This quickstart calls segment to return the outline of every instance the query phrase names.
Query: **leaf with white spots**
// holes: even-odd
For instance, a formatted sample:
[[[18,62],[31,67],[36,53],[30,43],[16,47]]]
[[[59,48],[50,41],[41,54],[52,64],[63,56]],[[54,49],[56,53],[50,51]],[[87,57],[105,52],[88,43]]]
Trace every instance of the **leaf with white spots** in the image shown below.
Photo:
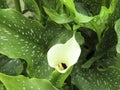
[[[45,54],[42,53],[45,52],[45,44],[47,45],[48,42],[45,34],[46,32],[43,33],[44,30],[42,29],[40,24],[39,23],[28,19],[24,17],[19,13],[15,11],[7,9],[5,10],[0,10],[0,44],[0,51],[1,53],[6,55],[12,58],[21,58],[27,61],[28,65],[28,67],[27,72],[28,72],[30,76],[41,77],[49,77],[51,72],[51,70],[48,66],[46,62],[47,62],[46,57],[45,59]],[[43,74],[47,72],[47,74],[45,75]]]
[[[93,63],[91,67],[86,69],[81,68],[81,65],[80,67],[81,62],[78,62],[74,68],[74,69],[71,75],[72,77],[72,84],[73,84],[79,88],[81,90],[119,90],[120,88],[120,61],[119,62],[120,57],[114,57],[115,53],[115,48],[110,49],[112,50],[109,49],[105,55],[100,59]]]
[[[45,79],[30,78],[22,76],[23,75],[17,76],[10,76],[0,73],[0,80],[4,85],[7,90],[49,90],[47,89],[52,90],[59,90],[53,86],[50,82],[51,81],[49,81]]]
[[[26,18],[21,14],[20,13],[13,10],[7,9],[3,10],[0,10],[0,47],[0,53],[6,55],[11,58],[20,58],[26,60],[26,61],[28,65],[27,69],[27,73],[32,77],[49,78],[53,70],[53,69],[50,68],[47,63],[47,59],[46,55],[49,48],[50,44],[53,39],[56,39],[56,37],[64,34],[64,35],[68,36],[69,34],[68,32],[64,32],[65,30],[66,29],[62,27],[64,26],[59,25],[49,22],[47,24],[46,29],[42,28],[41,24],[37,22]],[[63,39],[66,38],[65,36]],[[55,42],[54,43],[55,45]]]
[[[93,40],[92,36],[89,37],[92,37],[87,40],[85,37],[85,41],[87,41],[87,44],[85,45],[89,45],[87,49],[83,48],[81,49],[85,50],[82,52],[78,62],[77,63],[74,67],[73,71],[71,75],[72,80],[72,84],[73,84],[79,88],[81,90],[119,90],[120,88],[120,56],[117,56],[116,58],[116,52],[115,48],[117,39],[116,33],[113,29],[109,29],[104,32],[104,36],[102,37],[101,41],[97,47],[97,48],[95,52],[93,56],[92,54],[91,56],[87,51],[92,48],[93,48],[94,41],[93,41],[89,43],[89,41]],[[87,66],[86,67],[86,70],[85,67],[83,69],[83,65]],[[88,60],[88,56],[89,54],[89,58]],[[93,44],[90,44],[91,43]]]
[[[30,20],[26,18],[21,14],[13,10],[6,9],[4,10],[0,10],[0,43],[0,53],[4,54],[11,58],[21,58],[27,61],[28,65],[27,71],[30,76],[38,77],[42,77],[46,78],[50,76],[50,74],[46,74],[46,75],[43,73],[51,73],[52,71],[48,66],[46,62],[45,54],[42,52],[45,52],[45,44],[47,44],[48,43],[44,33],[43,35],[43,31],[45,31],[41,27],[40,23],[39,23],[35,21]]]
[[[120,69],[114,68],[110,68],[104,71],[100,71],[96,69],[78,69],[76,66],[76,70],[72,75],[72,83],[77,86],[80,90],[119,90],[120,88]]]
[[[92,63],[91,67],[86,69],[82,68],[81,67],[81,59],[86,59],[82,57],[81,57],[79,61],[75,66],[73,71],[71,75],[72,79],[72,84],[73,84],[79,88],[81,90],[119,90],[120,88],[120,66],[119,68],[120,64],[120,57],[116,58],[115,55],[116,57],[115,44],[116,40],[115,39],[116,37],[114,35],[116,33],[112,31],[114,30],[108,30],[107,34],[105,34],[105,36],[103,40],[102,39],[102,43],[99,48],[99,53],[98,55],[102,57],[98,58],[96,57],[93,58],[95,59],[97,58],[97,60]],[[113,39],[113,41],[111,44],[111,39]],[[111,32],[113,35],[110,34]],[[87,52],[82,52],[85,53]],[[88,62],[90,61],[89,59]],[[107,37],[108,35],[108,39]],[[109,36],[110,35],[112,36]],[[102,55],[103,54],[105,55]]]

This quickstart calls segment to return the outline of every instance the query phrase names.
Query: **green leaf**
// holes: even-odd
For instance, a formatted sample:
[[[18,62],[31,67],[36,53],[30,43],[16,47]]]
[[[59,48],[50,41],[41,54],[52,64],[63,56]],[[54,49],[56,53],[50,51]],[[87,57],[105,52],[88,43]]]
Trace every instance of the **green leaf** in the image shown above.
[[[92,17],[91,17],[84,15],[80,13],[76,10],[74,0],[62,0],[60,1],[64,3],[64,4],[68,9],[70,13],[70,14],[75,15],[74,21],[78,24],[83,23],[85,23],[90,21],[94,18]]]
[[[102,6],[100,14],[94,17],[93,20],[92,20],[84,26],[93,30],[97,33],[98,37],[99,41],[100,40],[101,34],[106,27],[105,24],[108,23],[109,11],[106,7]]]
[[[115,57],[116,51],[115,49],[116,43],[117,38],[116,35],[115,31],[111,29],[112,30],[106,30],[106,32],[104,32],[104,36],[101,38],[101,42],[97,45],[97,47],[94,51],[94,54],[93,51],[91,52],[88,53],[89,56],[89,53],[93,54],[90,56],[89,57],[87,61],[82,65],[82,68],[90,68],[93,64],[95,61],[101,61],[98,63],[96,64],[98,65],[102,64],[100,65],[107,63],[105,62],[101,64],[100,62],[103,62],[101,60],[101,58],[105,58],[105,59],[107,58],[111,58]],[[90,46],[88,42],[89,47],[87,48],[91,50],[91,48],[95,48],[91,46]],[[113,60],[112,64],[114,62]],[[109,63],[110,65],[110,62]]]
[[[48,30],[44,30],[38,22],[30,20],[26,18],[19,13],[13,10],[5,9],[7,10],[0,10],[0,45],[0,53],[6,55],[11,58],[20,58],[26,60],[26,61],[28,64],[28,66],[27,71],[30,76],[39,77],[44,78],[42,77],[46,78],[50,77],[50,74],[52,71],[49,67],[47,63],[46,54],[45,50],[46,51],[47,51],[46,47],[49,42],[49,40],[51,40],[50,36],[49,37],[46,37],[47,33],[50,32],[48,35],[52,35],[51,33],[52,32]],[[44,31],[44,35],[43,33]]]
[[[70,12],[74,13],[76,11],[74,3],[74,0],[60,0],[70,11]]]
[[[51,0],[53,1],[47,0],[40,0],[39,2],[43,4],[45,7],[53,9],[57,9],[57,7],[58,7],[60,3],[59,0]]]
[[[99,71],[96,69],[78,69],[78,67],[76,67],[74,72],[72,74],[72,83],[77,86],[80,90],[118,90],[120,87],[120,69],[111,68],[106,70],[107,71]]]
[[[36,0],[24,0],[25,5],[26,9],[27,9],[33,12],[37,15],[37,17],[36,15],[37,19],[41,20],[42,18],[41,12],[36,2],[34,1]]]
[[[72,16],[68,16],[68,15],[64,13],[60,14],[58,14],[55,10],[46,8],[44,7],[45,12],[46,12],[51,19],[55,22],[59,24],[69,23],[69,22],[73,21],[74,16],[70,15]]]
[[[115,23],[120,17],[119,12],[120,14],[120,7],[118,7],[120,4],[120,2],[117,2],[116,7],[114,11],[114,12],[109,20],[109,25],[113,27],[114,27]]]
[[[45,24],[46,18],[47,20],[50,19],[48,17],[50,12],[50,16],[51,16],[51,12],[54,12],[55,13],[55,15],[58,15],[58,14],[64,14],[64,11],[65,11],[63,8],[64,8],[63,4],[60,2],[60,0],[52,0],[51,2],[50,0],[35,0],[37,3],[41,11],[42,14],[42,17],[43,17],[43,21]],[[48,9],[48,13],[44,10],[44,7]],[[66,16],[69,16],[69,15],[66,15]],[[49,17],[52,18],[52,17]],[[54,18],[53,19],[54,20]],[[47,15],[48,15],[48,16]],[[60,15],[59,15],[60,16]],[[46,17],[47,17],[47,18]],[[61,19],[62,19],[62,18]]]
[[[27,71],[28,75],[29,75],[32,77],[49,78],[50,78],[53,70],[48,66],[47,59],[46,55],[48,50],[52,44],[51,45],[51,41],[54,41],[55,39],[58,40],[54,42],[55,45],[59,39],[60,38],[56,39],[58,35],[61,36],[63,35],[68,36],[70,34],[68,30],[66,32],[65,28],[62,27],[64,26],[58,25],[56,24],[51,22],[47,22],[46,29],[42,28],[40,23],[36,22],[37,21],[30,20],[26,18],[21,14],[13,10],[5,9],[7,10],[0,10],[0,43],[0,53],[6,55],[11,58],[19,58],[24,59],[27,63],[28,64]],[[69,39],[65,37],[64,37],[63,39]]]
[[[87,10],[86,10],[81,2],[75,1],[75,5],[76,9],[79,13],[81,13],[85,15],[89,15],[88,14]]]
[[[112,0],[110,4],[109,8],[105,7],[106,6],[101,6],[101,9],[99,14],[95,16],[94,17],[91,21],[86,24],[83,25],[83,27],[85,27],[89,28],[93,30],[97,33],[99,41],[101,41],[101,39],[100,38],[103,31],[109,27],[105,26],[108,25],[109,20],[110,16],[111,15],[112,15],[116,7],[116,5],[118,1],[119,0]]]
[[[81,52],[81,55],[78,62],[75,66],[71,75],[72,81],[72,83],[76,86],[81,90],[118,90],[120,87],[120,66],[120,58],[118,57],[116,57],[116,52],[115,48],[116,44],[116,34],[114,30],[113,29],[109,30],[106,30],[106,32],[104,32],[104,36],[103,36],[101,41],[96,49],[94,50],[92,46],[92,43],[94,46],[94,41],[91,42],[92,37],[94,34],[91,36],[88,31],[83,31],[87,33],[87,35],[85,38],[85,34],[84,36],[87,43],[87,50],[86,50],[83,48],[82,47],[83,52]],[[85,70],[82,66],[86,64],[86,68]],[[89,37],[89,34],[91,38],[90,38],[87,40],[86,38]],[[92,50],[92,49],[95,51],[93,52],[88,52]],[[84,62],[88,62],[87,63],[83,64]],[[88,42],[89,39],[91,43]],[[94,61],[91,63],[92,59]],[[82,35],[84,35],[83,34],[81,31]]]
[[[11,59],[5,56],[1,55],[0,56],[0,63],[1,61],[0,66],[0,72],[10,75],[20,75],[18,74],[22,73],[23,69],[23,63],[19,60]]]
[[[48,80],[44,79],[30,78],[22,76],[23,75],[17,76],[9,76],[1,73],[0,75],[0,79],[5,86],[7,90],[49,90],[47,89],[52,90],[59,90],[53,86]]]
[[[99,14],[99,12],[101,8],[102,2],[106,2],[106,3],[108,6],[110,1],[108,0],[101,1],[97,0],[96,1],[94,0],[84,0],[82,1],[78,0],[74,0],[75,4],[75,6],[78,12],[86,15],[88,15],[92,16],[90,15],[94,16],[98,14]]]
[[[120,53],[120,19],[118,19],[115,24],[115,29],[117,36],[118,41],[116,47],[117,52]]]
[[[81,14],[77,12],[76,11],[76,16],[74,20],[77,24],[84,23],[91,21],[93,18],[93,17],[88,16]]]

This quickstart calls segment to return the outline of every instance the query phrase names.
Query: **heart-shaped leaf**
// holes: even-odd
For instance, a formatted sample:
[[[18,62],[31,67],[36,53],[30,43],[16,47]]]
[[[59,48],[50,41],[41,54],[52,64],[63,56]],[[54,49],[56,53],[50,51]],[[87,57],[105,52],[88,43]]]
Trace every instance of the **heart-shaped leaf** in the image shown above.
[[[116,52],[115,48],[116,42],[116,34],[114,30],[107,30],[102,38],[101,42],[97,48],[96,52],[88,61],[87,59],[87,57],[80,57],[79,61],[75,66],[73,71],[71,75],[72,81],[72,83],[76,86],[81,90],[118,90],[120,87],[120,66],[120,58],[118,57],[116,57]],[[86,66],[88,68],[84,69],[83,67],[82,60],[83,60],[87,60]],[[84,52],[82,52],[82,56],[87,54],[84,49]],[[113,39],[112,41],[110,40]]]
[[[120,69],[112,68],[108,69],[105,71],[99,71],[96,69],[77,69],[77,66],[74,73],[73,71],[72,78],[72,83],[76,85],[80,90],[119,90],[120,88]]]
[[[46,54],[48,50],[52,40],[57,39],[55,38],[59,35],[60,36],[64,34],[64,35],[69,36],[69,33],[71,36],[71,33],[66,32],[64,27],[63,26],[52,23],[47,23],[46,29],[44,29],[40,26],[42,25],[36,21],[30,20],[26,18],[21,14],[20,13],[13,10],[6,9],[4,10],[0,10],[0,47],[0,53],[1,53],[8,56],[12,58],[21,58],[25,60],[28,64],[28,66],[27,71],[30,76],[35,77],[45,78],[49,78],[53,70],[48,66],[47,61]],[[65,39],[66,37],[62,38]],[[56,40],[54,43],[55,44]],[[58,39],[57,41],[59,41]]]
[[[45,41],[46,38],[42,39],[40,38],[46,37],[44,33],[44,35],[42,34],[44,30],[42,29],[40,24],[38,22],[30,20],[26,18],[19,13],[13,10],[5,9],[7,10],[0,10],[0,44],[0,51],[1,53],[6,55],[12,58],[21,58],[27,61],[28,65],[28,67],[27,71],[29,74],[30,75],[38,77],[42,76],[45,77],[50,75],[43,75],[43,73],[44,71],[48,73],[52,72],[51,71],[51,69],[50,69],[45,61],[46,59],[43,53],[45,50],[45,48],[43,44],[47,44],[48,43],[46,39]],[[37,74],[37,72],[41,73],[42,74]],[[44,65],[43,63],[44,61]]]

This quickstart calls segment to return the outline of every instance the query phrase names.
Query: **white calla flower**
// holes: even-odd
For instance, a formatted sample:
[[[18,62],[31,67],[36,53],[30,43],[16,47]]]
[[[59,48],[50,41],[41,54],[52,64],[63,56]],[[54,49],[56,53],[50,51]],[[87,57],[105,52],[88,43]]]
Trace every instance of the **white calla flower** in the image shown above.
[[[63,73],[65,73],[68,69],[70,67],[76,63],[80,55],[81,51],[81,49],[79,45],[75,39],[75,38],[74,34],[73,37],[68,40],[65,44],[57,44],[51,47],[48,52],[47,55],[48,63],[51,67],[55,68],[58,72]]]

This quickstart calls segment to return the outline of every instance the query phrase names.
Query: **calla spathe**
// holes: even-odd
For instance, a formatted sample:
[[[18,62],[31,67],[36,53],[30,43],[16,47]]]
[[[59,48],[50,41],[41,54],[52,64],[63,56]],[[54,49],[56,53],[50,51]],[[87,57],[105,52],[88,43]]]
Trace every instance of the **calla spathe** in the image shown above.
[[[48,52],[47,55],[48,63],[51,67],[55,68],[58,72],[63,73],[64,73],[72,66],[77,62],[81,52],[81,49],[75,38],[74,34],[73,37],[68,40],[65,44],[57,44],[51,47]]]

